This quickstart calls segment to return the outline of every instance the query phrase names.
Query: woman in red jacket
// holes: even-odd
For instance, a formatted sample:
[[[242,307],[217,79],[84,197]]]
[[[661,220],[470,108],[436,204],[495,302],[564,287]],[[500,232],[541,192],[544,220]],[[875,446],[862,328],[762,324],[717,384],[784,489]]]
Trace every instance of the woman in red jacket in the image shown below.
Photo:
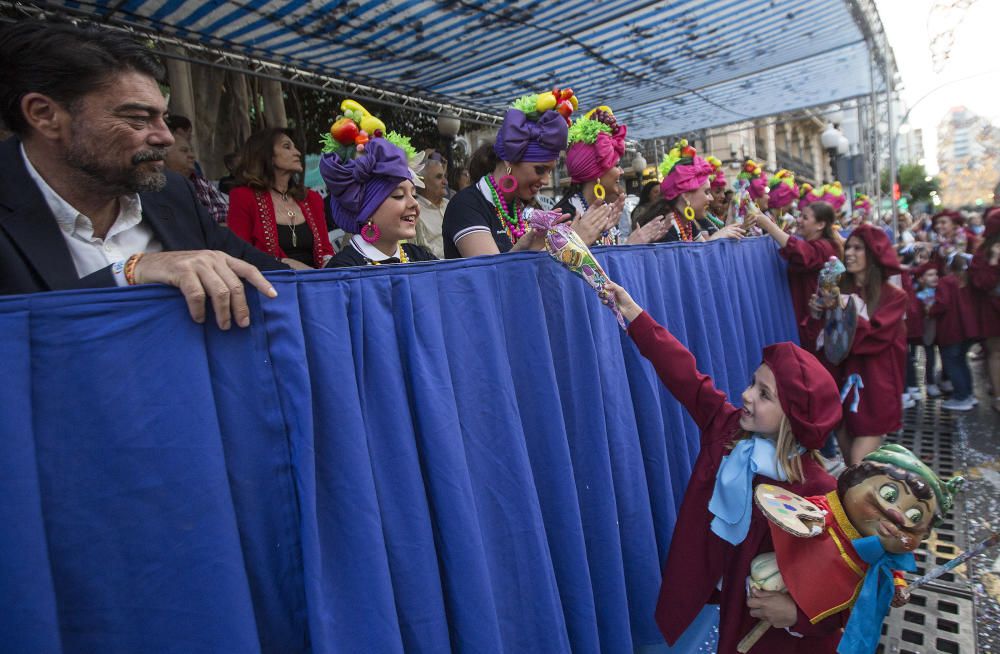
[[[862,224],[852,232],[845,246],[845,274],[841,281],[841,299],[842,303],[855,302],[858,309],[857,326],[850,352],[839,368],[842,399],[848,403],[837,438],[847,466],[853,465],[880,446],[886,433],[900,429],[902,422],[902,404],[906,351],[906,331],[904,319],[908,303],[906,293],[889,282],[889,277],[902,271],[895,251],[885,232],[868,224]],[[823,326],[822,311],[833,299],[814,295],[810,302],[811,313],[806,322],[809,339],[817,337]]]
[[[298,178],[303,172],[302,157],[285,129],[269,128],[253,134],[242,148],[240,164],[235,172],[237,186],[230,191],[230,203],[227,224],[234,233],[255,247],[275,257],[295,269],[321,268],[333,254],[326,224],[322,198],[319,194],[302,186]]]
[[[758,218],[757,225],[775,240],[780,248],[779,254],[788,261],[788,277],[793,307],[800,332],[800,344],[809,351],[815,353],[815,340],[808,342],[802,325],[808,316],[808,301],[816,291],[819,272],[825,262],[833,256],[843,259],[843,244],[834,227],[835,213],[831,205],[824,202],[813,202],[803,207],[798,229],[799,237],[784,232],[766,213]]]
[[[643,356],[650,360],[664,385],[687,410],[701,431],[701,445],[677,520],[663,576],[655,618],[668,643],[674,644],[707,602],[720,604],[720,653],[731,654],[761,617],[777,627],[787,627],[803,636],[795,637],[783,628],[770,629],[752,649],[755,654],[812,654],[835,651],[844,619],[842,612],[812,625],[787,594],[756,591],[748,598],[745,582],[754,556],[773,550],[767,520],[752,504],[753,486],[758,483],[776,484],[801,495],[827,493],[837,486],[815,454],[842,416],[835,380],[814,356],[792,343],[780,343],[764,348],[763,361],[742,397],[742,409],[732,405],[709,377],[698,371],[694,357],[669,331],[655,322],[621,287],[609,282],[605,302],[616,301],[630,324],[628,330]]]
[[[986,213],[983,241],[974,254],[969,273],[970,282],[978,294],[977,299],[980,312],[980,323],[987,350],[987,367],[993,395],[991,406],[995,411],[1000,412],[1000,208],[992,208]]]
[[[981,338],[978,309],[967,278],[968,256],[960,252],[954,252],[946,259],[946,266],[949,273],[939,280],[933,302],[928,306],[927,315],[936,318],[936,343],[940,350],[943,368],[953,386],[952,397],[941,404],[942,409],[961,411],[971,410],[974,405],[971,371],[967,358],[968,351],[974,340]]]

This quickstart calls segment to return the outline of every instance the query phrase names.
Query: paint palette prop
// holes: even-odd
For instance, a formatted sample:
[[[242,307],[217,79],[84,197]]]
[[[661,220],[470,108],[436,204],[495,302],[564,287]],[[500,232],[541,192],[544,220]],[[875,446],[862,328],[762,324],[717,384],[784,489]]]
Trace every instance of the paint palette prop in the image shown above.
[[[767,518],[783,530],[795,536],[806,538],[818,535],[822,532],[826,512],[804,498],[785,489],[773,485],[761,483],[757,486],[754,493],[754,500],[758,507]]]

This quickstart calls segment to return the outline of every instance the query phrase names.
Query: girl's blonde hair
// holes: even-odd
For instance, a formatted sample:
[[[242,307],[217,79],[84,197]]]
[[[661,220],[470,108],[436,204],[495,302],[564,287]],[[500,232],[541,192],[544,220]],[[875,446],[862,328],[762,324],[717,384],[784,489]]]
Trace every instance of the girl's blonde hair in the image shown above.
[[[804,481],[804,474],[802,464],[802,455],[798,451],[800,444],[794,434],[787,416],[783,415],[780,422],[776,444],[776,455],[778,463],[790,482],[797,483]],[[819,463],[823,463],[822,455],[816,450],[807,450],[806,454],[811,456]]]

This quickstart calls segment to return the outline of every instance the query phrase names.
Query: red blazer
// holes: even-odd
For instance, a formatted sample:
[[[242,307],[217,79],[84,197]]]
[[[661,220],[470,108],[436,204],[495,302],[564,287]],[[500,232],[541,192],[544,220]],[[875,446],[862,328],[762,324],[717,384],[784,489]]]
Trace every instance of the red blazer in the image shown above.
[[[260,250],[281,260],[286,256],[278,244],[277,226],[274,208],[270,193],[241,186],[231,189],[229,211],[227,222],[230,229],[241,238]],[[313,245],[314,266],[321,269],[325,264],[325,257],[333,256],[334,252],[328,236],[322,197],[314,191],[308,189],[305,201],[298,201],[298,205],[311,229],[313,236]]]
[[[902,424],[902,408],[900,398],[904,389],[907,346],[904,319],[909,300],[905,292],[888,282],[882,284],[880,302],[877,310],[866,319],[859,317],[851,351],[835,372],[838,383],[842,386],[850,375],[859,374],[865,387],[860,391],[860,402],[856,413],[844,408],[844,423],[852,436],[875,436],[898,430]],[[810,316],[806,321],[807,330],[814,342],[823,326],[823,321]],[[845,407],[849,407],[854,395],[852,390],[845,400]]]
[[[973,293],[973,288],[968,284],[964,287],[959,287],[959,280],[953,275],[947,275],[940,280],[935,294],[935,302],[928,308],[928,314],[937,318],[936,344],[940,346],[952,345],[981,337],[979,314]]]
[[[788,261],[788,277],[791,296],[797,324],[801,325],[809,312],[808,304],[811,297],[816,292],[819,272],[825,262],[832,256],[836,256],[838,251],[834,243],[822,238],[810,241],[791,235],[784,247],[779,250],[779,254]],[[815,338],[809,343],[800,327],[800,345],[809,352],[815,353]]]
[[[739,546],[734,546],[715,535],[710,527],[712,517],[708,505],[722,457],[729,452],[724,447],[741,433],[739,422],[741,410],[729,403],[724,393],[716,389],[711,379],[698,371],[694,357],[676,338],[644,312],[630,324],[628,331],[644,357],[650,360],[664,385],[688,411],[701,431],[701,446],[678,516],[664,571],[655,618],[668,643],[674,644],[705,604],[718,601],[721,610],[719,652],[728,654],[736,651],[737,643],[757,624],[746,606],[745,578],[749,575],[751,561],[757,554],[773,550],[767,520],[755,507],[747,537]],[[807,637],[797,639],[783,629],[770,629],[753,648],[755,654],[812,654],[835,649],[840,621],[824,621],[814,626],[800,610],[799,621],[794,629]],[[835,488],[836,481],[812,458],[802,458],[805,482],[793,484],[756,475],[754,482],[774,484],[804,496],[824,494]],[[722,577],[722,592],[716,591],[716,584]]]
[[[1000,287],[1000,265],[990,266],[986,252],[981,249],[974,256],[969,269],[969,284],[974,290],[974,298],[979,310],[981,336],[985,338],[1000,337],[1000,296],[996,292]]]

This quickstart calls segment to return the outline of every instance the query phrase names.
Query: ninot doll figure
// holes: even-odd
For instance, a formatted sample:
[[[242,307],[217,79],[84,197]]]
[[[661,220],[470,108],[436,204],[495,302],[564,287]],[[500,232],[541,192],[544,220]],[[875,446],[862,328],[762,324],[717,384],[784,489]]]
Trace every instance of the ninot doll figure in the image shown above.
[[[804,498],[824,512],[823,524],[814,537],[796,537],[780,525],[782,520],[769,511],[766,499],[759,505],[768,517],[779,570],[790,597],[812,623],[842,624],[845,630],[835,650],[840,654],[858,654],[874,652],[880,636],[881,625],[891,603],[898,606],[905,602],[904,582],[900,570],[915,570],[913,552],[952,508],[955,494],[964,481],[960,476],[944,482],[907,448],[896,444],[886,444],[869,454],[858,464],[847,469],[838,479],[837,489],[824,495]],[[766,597],[772,594],[765,591],[753,591],[754,596]],[[835,651],[830,647],[815,650],[815,654]]]

